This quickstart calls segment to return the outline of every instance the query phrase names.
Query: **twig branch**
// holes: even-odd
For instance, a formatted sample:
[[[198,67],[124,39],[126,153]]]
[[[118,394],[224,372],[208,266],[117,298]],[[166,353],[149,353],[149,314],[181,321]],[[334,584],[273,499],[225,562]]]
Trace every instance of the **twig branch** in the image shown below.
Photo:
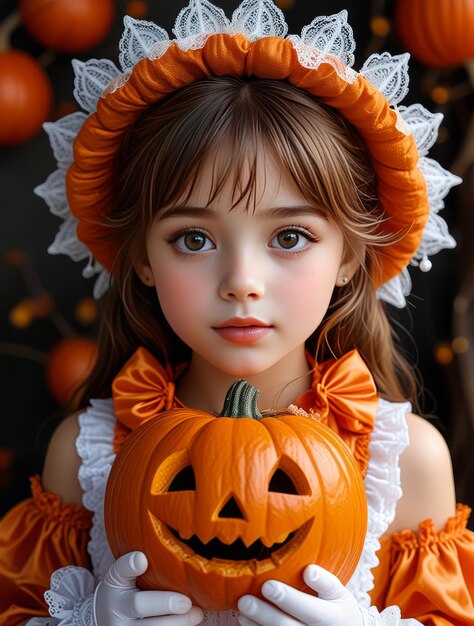
[[[46,354],[29,346],[21,344],[16,344],[12,342],[0,342],[0,354],[27,359],[35,362],[44,366],[47,356]]]
[[[0,25],[0,52],[8,50],[10,47],[10,38],[13,31],[20,25],[21,21],[20,13],[17,11],[15,11],[5,18],[5,19]]]

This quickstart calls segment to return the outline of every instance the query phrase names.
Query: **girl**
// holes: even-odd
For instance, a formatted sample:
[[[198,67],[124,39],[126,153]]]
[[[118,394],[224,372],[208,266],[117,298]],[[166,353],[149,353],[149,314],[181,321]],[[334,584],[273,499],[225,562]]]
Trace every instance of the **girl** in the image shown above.
[[[283,14],[268,0],[244,0],[229,22],[221,10],[204,0],[194,0],[178,15],[173,43],[156,24],[126,19],[120,54],[121,72],[109,60],[75,63],[77,100],[90,115],[77,113],[47,127],[60,168],[37,191],[65,221],[51,250],[90,259],[85,274],[99,273],[96,295],[107,288],[98,362],[83,391],[84,410],[64,420],[51,440],[42,477],[32,479],[32,499],[16,507],[1,523],[1,624],[114,626],[139,623],[158,625],[229,624],[276,626],[398,624],[465,625],[474,623],[474,541],[466,526],[469,510],[455,501],[449,453],[436,429],[409,412],[417,393],[409,368],[395,348],[381,299],[402,306],[409,289],[408,262],[429,270],[428,255],[453,244],[438,213],[447,190],[458,181],[425,156],[441,121],[418,105],[393,109],[407,91],[406,56],[373,55],[358,74],[352,68],[354,44],[345,13],[315,20],[298,36],[287,37]],[[349,444],[364,476],[369,507],[369,529],[359,566],[347,586],[309,560],[303,576],[314,594],[303,593],[273,580],[261,589],[267,601],[244,595],[236,612],[205,614],[181,593],[137,590],[134,579],[147,569],[146,555],[138,551],[112,559],[103,528],[103,496],[113,456],[129,433],[149,418],[172,406],[187,405],[210,411],[220,410],[229,383],[242,376],[261,390],[260,406],[312,409]]]

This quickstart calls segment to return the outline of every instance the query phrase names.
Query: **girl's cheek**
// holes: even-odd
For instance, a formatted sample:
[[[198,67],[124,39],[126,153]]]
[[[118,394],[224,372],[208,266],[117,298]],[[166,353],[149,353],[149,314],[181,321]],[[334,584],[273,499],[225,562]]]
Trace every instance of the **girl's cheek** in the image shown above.
[[[170,316],[181,318],[186,316],[189,320],[189,316],[201,298],[203,286],[200,281],[186,273],[174,274],[171,279],[159,280],[156,284],[156,290],[163,312],[172,326],[172,320],[167,318]]]
[[[280,283],[285,286],[285,290],[289,298],[299,298],[303,297],[308,298],[317,293],[321,295],[324,293],[331,293],[335,285],[337,277],[333,269],[323,270],[319,271],[296,271]]]
[[[308,331],[308,336],[318,327],[327,311],[335,285],[336,277],[335,272],[328,269],[326,272],[322,270],[318,272],[311,271],[299,273],[295,272],[293,276],[281,281],[280,294],[278,298],[278,305],[283,315],[297,322],[300,327]]]

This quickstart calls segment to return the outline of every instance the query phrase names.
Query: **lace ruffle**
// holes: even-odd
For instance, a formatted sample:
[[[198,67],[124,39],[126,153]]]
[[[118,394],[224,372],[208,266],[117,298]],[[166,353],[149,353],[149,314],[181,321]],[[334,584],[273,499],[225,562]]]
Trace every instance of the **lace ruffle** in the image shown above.
[[[372,607],[367,611],[360,609],[363,617],[363,626],[423,626],[418,620],[412,618],[406,619],[401,619],[401,613],[399,607],[395,606],[391,606],[384,609],[380,614],[376,607]]]
[[[45,592],[45,599],[48,605],[50,615],[58,626],[96,626],[92,608],[93,598],[96,583],[91,572],[85,568],[74,566],[66,566],[54,572],[51,578],[50,589]]]
[[[105,574],[114,560],[105,535],[103,509],[106,485],[111,466],[115,457],[112,445],[116,420],[113,410],[113,404],[111,399],[104,400],[98,399],[91,401],[91,405],[86,412],[79,416],[80,433],[76,441],[76,447],[82,462],[79,472],[79,481],[84,492],[83,501],[85,507],[93,512],[93,526],[91,530],[88,551],[90,555],[95,577],[99,581]]]
[[[400,482],[399,457],[408,444],[408,430],[405,414],[411,410],[410,403],[393,403],[380,399],[377,416],[369,447],[370,457],[366,476],[364,481],[366,490],[368,505],[368,529],[363,551],[359,564],[347,586],[360,604],[368,609],[370,605],[370,598],[368,593],[373,587],[373,578],[372,569],[378,565],[379,561],[377,555],[380,545],[380,538],[386,531],[395,516],[396,504],[402,494]]]
[[[398,607],[389,607],[380,614],[376,607],[372,607],[368,610],[359,606],[360,611],[362,618],[363,626],[399,626],[400,622],[400,611]]]
[[[41,511],[44,516],[61,524],[72,526],[80,530],[88,529],[91,525],[91,513],[71,502],[64,507],[61,497],[55,494],[43,490],[41,480],[39,476],[34,476],[30,478],[32,496],[36,506]]]

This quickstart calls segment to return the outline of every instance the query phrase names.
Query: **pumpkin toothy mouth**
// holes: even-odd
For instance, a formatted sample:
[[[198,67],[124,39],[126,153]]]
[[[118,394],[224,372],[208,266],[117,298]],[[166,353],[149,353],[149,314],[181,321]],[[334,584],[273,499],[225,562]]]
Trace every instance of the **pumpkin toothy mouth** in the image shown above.
[[[187,539],[183,539],[178,532],[168,526],[168,529],[176,539],[187,546],[196,554],[208,560],[215,558],[230,561],[249,561],[254,560],[261,561],[270,558],[272,554],[292,541],[298,531],[291,532],[283,542],[275,543],[269,547],[265,546],[261,540],[257,540],[249,546],[245,546],[244,542],[239,538],[230,544],[225,544],[217,538],[215,538],[205,544],[195,535]]]
[[[183,539],[178,532],[159,520],[149,510],[149,515],[157,536],[164,546],[181,560],[191,564],[201,571],[213,571],[220,572],[227,576],[256,575],[277,568],[302,545],[313,525],[314,517],[307,521],[294,531],[290,532],[284,541],[276,543],[269,547],[265,546],[261,540],[257,540],[247,547],[240,538],[230,544],[225,544],[215,537],[205,545],[195,534],[188,539]]]

